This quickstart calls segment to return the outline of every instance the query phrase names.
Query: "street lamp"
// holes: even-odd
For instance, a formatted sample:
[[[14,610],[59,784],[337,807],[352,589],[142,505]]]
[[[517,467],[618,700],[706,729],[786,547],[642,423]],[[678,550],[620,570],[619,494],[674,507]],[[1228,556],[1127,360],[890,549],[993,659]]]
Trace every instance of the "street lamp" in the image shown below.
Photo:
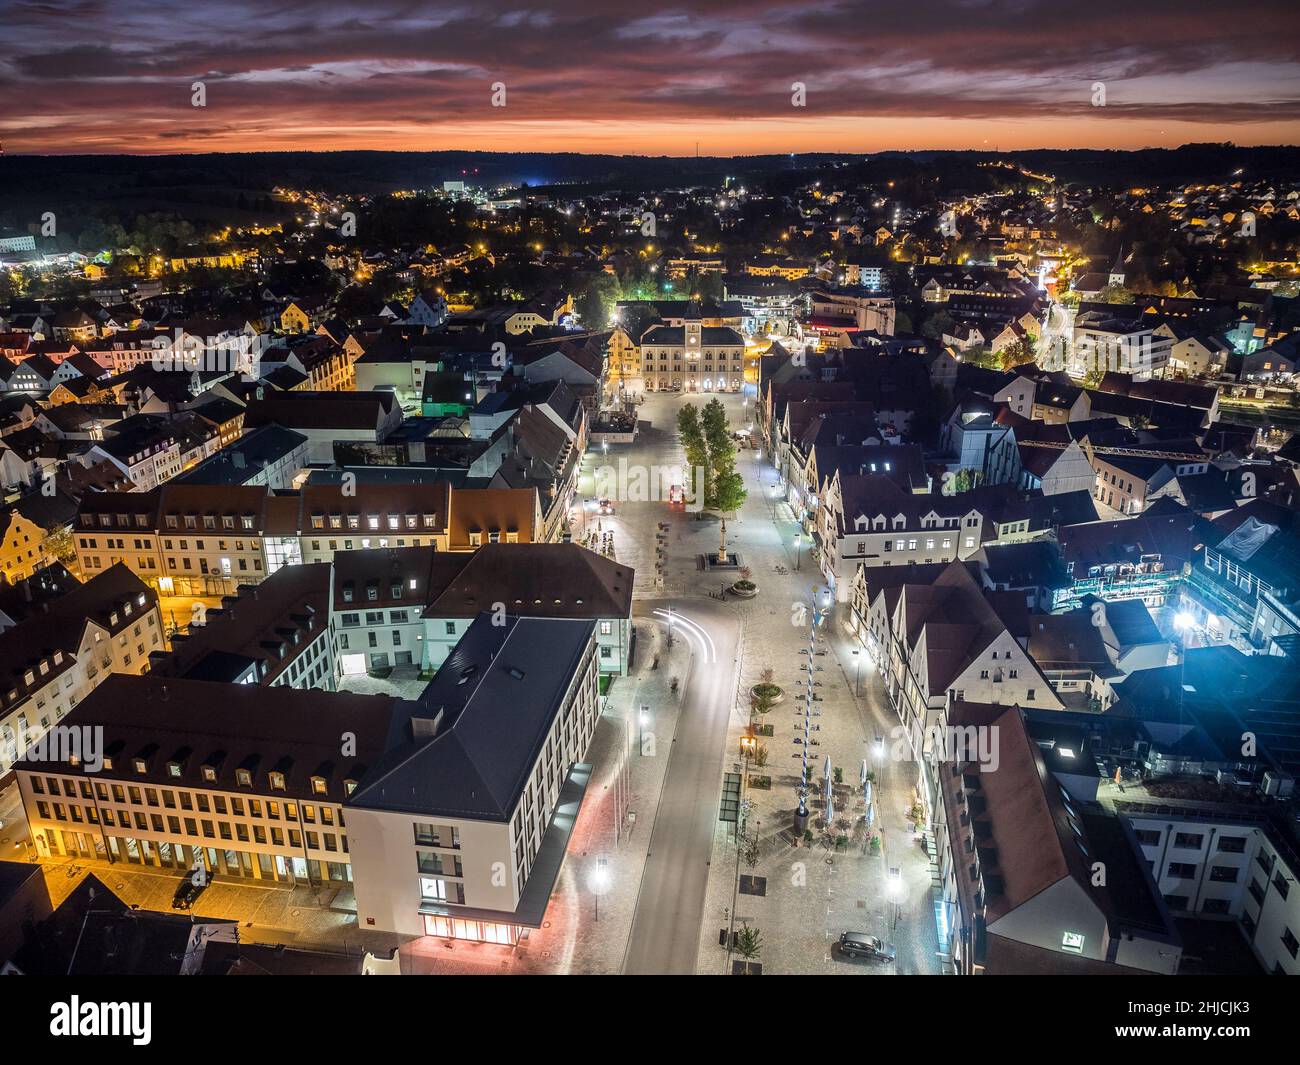
[[[610,876],[605,858],[597,858],[596,865],[589,877],[589,886],[595,899],[595,920],[599,921],[599,897],[608,890],[610,883]]]

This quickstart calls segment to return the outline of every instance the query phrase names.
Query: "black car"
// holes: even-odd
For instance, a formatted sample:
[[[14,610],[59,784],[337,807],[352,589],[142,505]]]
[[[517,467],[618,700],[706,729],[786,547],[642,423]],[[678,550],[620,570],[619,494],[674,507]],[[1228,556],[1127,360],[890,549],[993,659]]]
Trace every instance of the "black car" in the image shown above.
[[[839,939],[839,947],[842,954],[855,958],[860,957],[887,962],[894,962],[896,958],[896,949],[892,944],[888,944],[876,937],[857,932],[844,932]]]
[[[188,877],[181,882],[174,896],[172,904],[173,909],[189,910],[206,886],[206,882],[201,885],[194,882],[193,878]]]

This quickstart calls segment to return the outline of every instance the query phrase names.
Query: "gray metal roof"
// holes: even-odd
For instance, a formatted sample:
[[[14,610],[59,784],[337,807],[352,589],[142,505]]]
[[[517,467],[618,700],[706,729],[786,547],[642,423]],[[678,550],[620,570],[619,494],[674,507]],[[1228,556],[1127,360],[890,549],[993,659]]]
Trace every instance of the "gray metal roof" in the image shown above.
[[[594,649],[595,621],[507,617],[504,625],[494,625],[491,612],[479,614],[410,711],[395,718],[386,753],[349,801],[352,806],[492,821],[506,821],[511,816],[572,681]],[[416,735],[420,722],[438,721],[431,738]]]

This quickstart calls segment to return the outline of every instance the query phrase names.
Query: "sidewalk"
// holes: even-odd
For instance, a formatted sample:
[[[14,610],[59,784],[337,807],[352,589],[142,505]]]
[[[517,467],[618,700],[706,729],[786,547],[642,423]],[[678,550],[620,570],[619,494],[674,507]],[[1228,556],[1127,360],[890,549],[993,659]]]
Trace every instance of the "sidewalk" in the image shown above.
[[[735,901],[736,928],[748,923],[760,928],[764,973],[937,973],[939,969],[929,861],[907,820],[915,775],[906,765],[878,765],[870,747],[876,735],[888,737],[898,721],[889,706],[882,679],[863,660],[859,670],[860,695],[855,695],[852,646],[838,624],[842,605],[831,610],[818,633],[817,686],[809,758],[815,777],[809,793],[810,821],[816,840],[810,847],[793,838],[792,827],[802,755],[803,662],[813,599],[825,583],[806,550],[794,569],[794,535],[800,530],[788,505],[771,499],[774,470],[760,467],[753,451],[744,451],[738,465],[751,495],[735,523],[728,523],[761,591],[757,599],[737,605],[743,619],[741,703],[767,667],[784,692],[782,700],[760,723],[773,725],[774,736],[758,740],[769,752],[765,768],[750,765],[749,776],[771,776],[770,791],[746,786],[750,826],[760,837],[760,858],[754,870],[738,859],[731,825],[718,823],[699,961],[700,973],[724,973],[728,954],[718,941]],[[843,960],[831,949],[842,930],[865,931],[895,944],[899,956],[895,966]],[[849,836],[848,846],[838,849],[823,837],[822,768],[827,756],[842,772],[843,783],[834,787],[834,836]],[[859,773],[864,756],[879,778],[874,790],[875,830],[883,836],[880,854],[869,853]],[[726,771],[741,771],[739,740],[749,721],[748,704],[734,707]],[[765,878],[764,895],[736,894],[736,876],[738,872]],[[898,867],[903,888],[897,920],[886,887],[889,867]]]

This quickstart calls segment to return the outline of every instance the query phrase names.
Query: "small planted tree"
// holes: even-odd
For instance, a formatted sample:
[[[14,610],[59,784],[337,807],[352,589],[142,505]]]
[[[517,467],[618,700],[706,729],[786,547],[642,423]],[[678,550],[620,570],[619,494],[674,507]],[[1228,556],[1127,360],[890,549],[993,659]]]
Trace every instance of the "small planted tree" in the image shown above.
[[[736,446],[730,435],[725,409],[721,401],[715,397],[705,404],[702,413],[692,404],[685,404],[678,413],[677,428],[688,464],[703,471],[704,500],[700,501],[705,509],[717,511],[720,517],[720,545],[717,558],[720,563],[726,563],[726,515],[740,509],[747,496],[741,476],[735,471]]]
[[[762,946],[761,934],[757,928],[746,925],[736,932],[735,939],[735,949],[743,957],[750,960],[758,958],[761,954]]]
[[[762,768],[767,765],[769,758],[769,750],[765,745],[759,744],[755,749],[753,759],[754,763],[757,768]]]

